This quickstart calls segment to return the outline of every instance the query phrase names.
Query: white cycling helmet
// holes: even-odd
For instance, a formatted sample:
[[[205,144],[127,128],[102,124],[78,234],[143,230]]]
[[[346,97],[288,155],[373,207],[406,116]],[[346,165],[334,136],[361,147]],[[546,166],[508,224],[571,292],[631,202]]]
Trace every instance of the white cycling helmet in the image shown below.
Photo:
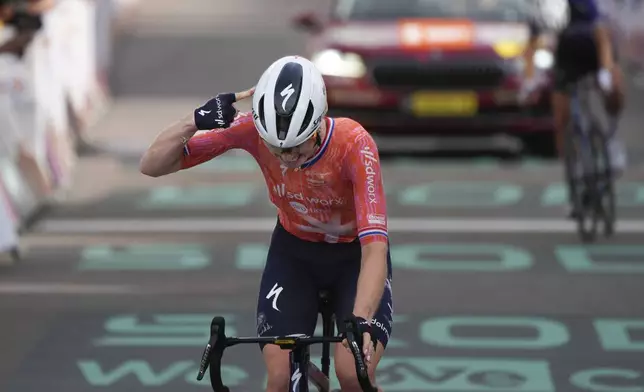
[[[327,109],[326,89],[322,75],[312,62],[302,57],[296,56],[288,56],[277,60],[264,72],[256,86],[252,101],[253,120],[261,138],[271,145],[280,148],[289,148],[294,147],[309,139],[319,127]]]
[[[568,25],[570,18],[570,11],[569,0],[531,0],[535,19],[538,25],[545,29],[558,32]]]

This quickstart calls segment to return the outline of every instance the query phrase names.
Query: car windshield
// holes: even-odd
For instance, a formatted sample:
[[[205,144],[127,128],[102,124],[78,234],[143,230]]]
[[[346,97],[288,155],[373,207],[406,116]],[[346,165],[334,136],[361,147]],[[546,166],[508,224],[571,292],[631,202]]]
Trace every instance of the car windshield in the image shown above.
[[[401,18],[463,18],[478,21],[524,22],[529,14],[528,2],[533,0],[341,0],[337,3],[336,14],[340,19],[351,20],[393,20]]]

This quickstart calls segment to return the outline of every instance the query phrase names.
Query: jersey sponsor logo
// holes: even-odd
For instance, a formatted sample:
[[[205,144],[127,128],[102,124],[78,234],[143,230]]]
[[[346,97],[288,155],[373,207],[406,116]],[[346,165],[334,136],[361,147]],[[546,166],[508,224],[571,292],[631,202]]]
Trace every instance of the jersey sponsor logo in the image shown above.
[[[340,206],[346,204],[346,200],[341,197],[333,197],[326,199],[319,198],[313,197],[304,197],[302,193],[295,193],[287,192],[287,198],[290,199],[303,200],[311,204],[325,206],[325,207]]]
[[[280,197],[284,197],[286,193],[285,186],[285,184],[281,183],[283,184],[275,185],[273,188],[274,193],[275,193]]]
[[[302,204],[298,202],[293,201],[289,203],[292,208],[298,212],[302,214],[307,214],[308,212],[308,211],[307,207]]]
[[[324,180],[311,177],[309,177],[307,178],[307,182],[310,186],[314,187],[318,187],[325,186],[326,184],[326,182]]]
[[[324,222],[307,215],[301,217],[310,225],[297,224],[297,227],[301,230],[305,232],[320,233],[325,235],[324,242],[334,243],[338,241],[340,236],[345,235],[350,235],[355,230],[356,226],[355,221],[351,221],[346,223],[342,223],[342,218],[340,213],[335,213]]]
[[[372,224],[385,225],[386,223],[386,219],[385,215],[379,214],[368,214],[367,218],[368,222],[368,223]]]
[[[333,173],[327,172],[323,173],[311,172],[307,171],[306,173],[305,171],[307,183],[312,186],[314,187],[321,186],[325,186],[326,184],[325,177]]]
[[[375,318],[373,318],[370,325],[375,326],[378,328],[386,335],[388,341],[390,337],[389,331],[385,325],[385,324],[379,321]]]
[[[281,198],[286,198],[290,200],[295,200],[308,203],[315,206],[319,206],[318,205],[326,207],[341,206],[346,204],[346,199],[342,197],[337,197],[323,198],[304,196],[303,192],[293,192],[289,191],[285,188],[285,184],[281,184],[273,186],[273,192]]]
[[[367,189],[369,202],[370,204],[377,203],[377,199],[375,187],[375,178],[376,172],[373,165],[379,162],[375,157],[375,155],[367,145],[360,151],[364,158],[365,171],[367,176]]]
[[[284,99],[282,102],[282,107],[285,112],[286,110],[286,104],[290,98],[295,92],[295,88],[294,90],[293,85],[292,83],[282,90],[280,94]]]
[[[215,121],[218,125],[223,126],[225,125],[223,109],[223,106],[220,98],[216,96],[216,101],[217,109],[216,113],[218,117]]]

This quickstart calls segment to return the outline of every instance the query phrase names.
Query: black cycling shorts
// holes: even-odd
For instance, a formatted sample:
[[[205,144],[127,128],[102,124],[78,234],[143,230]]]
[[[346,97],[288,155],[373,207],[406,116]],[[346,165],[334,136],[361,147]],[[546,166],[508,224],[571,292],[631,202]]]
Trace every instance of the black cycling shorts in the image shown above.
[[[273,232],[266,263],[261,282],[257,308],[257,336],[282,336],[296,334],[313,335],[318,319],[319,290],[329,290],[332,308],[336,317],[336,328],[343,333],[342,321],[352,313],[361,261],[361,246],[358,240],[350,243],[339,243],[311,242],[300,239],[291,234],[278,222]],[[392,271],[390,256],[388,253],[388,277],[379,308],[372,319],[372,333],[376,339],[386,346],[392,331],[393,304],[391,287]]]
[[[554,69],[554,87],[555,91],[568,93],[573,85],[578,81],[589,74],[598,72],[600,67],[598,56],[598,46],[595,37],[594,28],[594,24],[589,23],[570,26],[563,30],[557,38],[557,44],[554,55],[555,59]],[[618,58],[617,44],[613,39],[613,55],[616,62]]]

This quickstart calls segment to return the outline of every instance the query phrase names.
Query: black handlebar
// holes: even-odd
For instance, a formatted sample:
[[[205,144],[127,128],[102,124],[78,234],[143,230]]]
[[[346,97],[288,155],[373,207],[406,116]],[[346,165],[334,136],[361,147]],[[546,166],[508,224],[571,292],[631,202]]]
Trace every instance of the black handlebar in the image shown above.
[[[299,346],[307,346],[312,344],[341,342],[346,339],[342,336],[328,337],[259,337],[247,338],[225,337],[225,318],[217,316],[212,319],[210,330],[210,339],[204,350],[200,364],[197,380],[201,381],[209,367],[210,382],[213,392],[230,392],[229,388],[223,384],[221,376],[221,362],[225,348],[242,343],[264,343],[277,345],[284,349],[292,349]],[[356,371],[359,383],[364,392],[378,392],[376,388],[370,382],[364,356],[362,352],[362,338],[356,320],[352,319],[345,321],[346,338],[355,361]]]
[[[377,392],[377,388],[372,385],[369,379],[368,371],[363,352],[363,339],[358,327],[357,320],[353,318],[345,321],[345,325],[346,337],[350,351],[352,352],[354,358],[357,375],[359,383],[363,391],[373,392]]]
[[[214,392],[230,392],[229,388],[223,384],[221,376],[221,361],[224,349],[228,346],[225,334],[225,319],[222,317],[214,317],[211,322],[210,333],[210,338],[202,356],[197,380],[201,381],[205,374],[206,369],[210,367],[210,380],[212,388]]]

